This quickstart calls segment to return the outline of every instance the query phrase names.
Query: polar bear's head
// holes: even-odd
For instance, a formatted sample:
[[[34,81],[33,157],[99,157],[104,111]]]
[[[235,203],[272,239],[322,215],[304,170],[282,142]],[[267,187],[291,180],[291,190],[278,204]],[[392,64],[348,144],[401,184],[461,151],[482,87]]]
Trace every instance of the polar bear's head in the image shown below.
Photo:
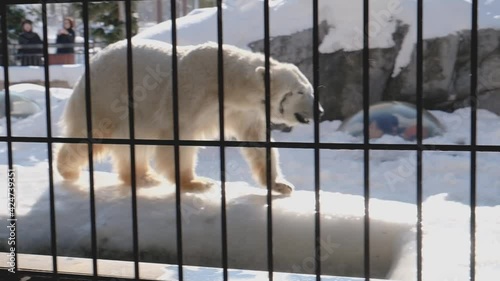
[[[314,91],[312,86],[308,80],[295,65],[283,63],[272,63],[270,72],[271,78],[271,122],[278,124],[284,124],[288,126],[293,126],[300,123],[307,123],[314,118]],[[264,78],[265,72],[265,67],[256,67],[256,73]],[[323,108],[319,104],[319,114],[323,115]]]

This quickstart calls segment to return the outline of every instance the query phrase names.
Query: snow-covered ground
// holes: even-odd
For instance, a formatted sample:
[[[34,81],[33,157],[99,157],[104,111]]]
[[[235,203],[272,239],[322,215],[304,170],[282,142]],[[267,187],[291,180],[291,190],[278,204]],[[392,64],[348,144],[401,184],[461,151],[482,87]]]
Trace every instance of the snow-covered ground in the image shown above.
[[[85,70],[84,66],[80,64],[75,64],[71,65],[49,65],[49,77],[50,81],[63,81],[67,82],[69,87],[73,87]],[[39,81],[45,81],[44,67],[38,66],[9,66],[9,82],[13,84],[14,83],[21,83]],[[0,81],[4,81],[4,67],[0,67]]]
[[[409,63],[413,46],[416,41],[416,22],[417,8],[415,0],[371,0],[370,5],[370,18],[369,22],[370,48],[384,48],[393,46],[394,42],[392,36],[398,21],[410,26],[409,30],[397,59],[394,75],[398,74],[401,68]],[[348,51],[357,50],[363,47],[363,1],[326,0],[319,0],[319,20],[328,22],[329,29],[318,50],[323,53],[331,53],[342,49]],[[263,38],[264,26],[263,1],[227,0],[223,4],[224,42],[244,48],[248,48],[248,44]],[[425,38],[430,38],[444,36],[458,31],[470,29],[471,23],[471,0],[424,0],[424,6],[423,33]],[[307,29],[312,27],[312,1],[296,0],[278,0],[270,2],[270,33],[271,37],[290,34]],[[178,45],[184,45],[199,44],[208,41],[217,41],[217,8],[212,8],[193,10],[188,16],[177,19]],[[479,28],[500,28],[500,0],[479,0]],[[135,37],[154,39],[167,42],[171,41],[171,21],[166,21],[143,31]]]
[[[468,280],[469,238],[469,212],[470,158],[467,152],[424,151],[424,280]],[[416,154],[412,151],[371,151],[370,156],[370,172],[373,269],[380,275],[399,280],[413,280],[415,268],[415,242]],[[322,223],[323,251],[327,256],[323,263],[323,272],[334,272],[338,275],[362,275],[363,151],[322,150],[320,154],[320,175],[322,194]],[[313,151],[304,149],[280,149],[282,169],[285,175],[298,189],[292,197],[274,197],[275,270],[312,273],[313,239],[314,180]],[[229,266],[235,268],[266,269],[265,205],[265,191],[257,188],[237,148],[227,148],[226,168],[228,201]],[[25,251],[46,252],[50,242],[48,201],[47,144],[15,143],[13,152],[18,181],[19,246]],[[477,175],[478,193],[477,221],[477,280],[490,280],[500,274],[500,177],[500,153],[478,153]],[[97,220],[100,255],[129,255],[131,250],[130,193],[128,187],[121,186],[107,161],[94,166],[97,192]],[[220,193],[217,185],[205,194],[187,194],[183,196],[183,222],[185,262],[195,265],[220,266]],[[161,257],[172,262],[175,256],[175,215],[173,187],[165,183],[159,187],[139,189],[140,247],[146,251],[145,258]],[[56,172],[55,181],[58,239],[60,255],[81,255],[88,252],[90,240],[87,173],[75,184],[64,183]],[[447,133],[425,141],[429,143],[469,143],[470,109],[466,108],[452,113],[432,111],[446,125]],[[500,145],[500,117],[481,109],[478,113],[478,143]],[[13,134],[17,136],[46,136],[45,111],[26,119],[13,120]],[[200,175],[219,181],[219,148],[202,148],[197,170]],[[357,142],[361,141],[337,130],[341,121],[323,122],[320,127],[321,142]],[[71,90],[65,89],[51,89],[53,135],[60,135],[57,122]],[[313,141],[312,126],[298,126],[290,133],[273,132],[273,138],[282,141]],[[10,90],[32,97],[44,107],[44,87],[27,84],[13,85]],[[6,182],[7,152],[5,142],[0,147],[0,180]],[[397,137],[385,136],[375,141],[381,143],[410,143]],[[5,135],[5,119],[1,119],[0,135]],[[6,217],[6,208],[1,208],[0,217]],[[6,205],[6,195],[2,195],[0,204]],[[6,230],[1,229],[3,238]]]

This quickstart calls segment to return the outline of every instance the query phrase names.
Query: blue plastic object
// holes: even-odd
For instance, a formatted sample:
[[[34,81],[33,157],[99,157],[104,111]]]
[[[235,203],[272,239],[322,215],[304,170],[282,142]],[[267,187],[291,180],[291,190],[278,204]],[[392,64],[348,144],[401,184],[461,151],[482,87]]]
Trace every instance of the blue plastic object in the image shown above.
[[[391,135],[399,136],[407,140],[415,140],[417,136],[417,110],[415,106],[409,103],[401,102],[383,102],[371,106],[369,110],[369,130],[371,139],[378,138],[386,134]],[[441,135],[445,132],[445,128],[439,120],[427,110],[423,110],[422,115],[423,138],[426,138]],[[338,130],[349,133],[357,137],[363,136],[363,110],[344,120]]]

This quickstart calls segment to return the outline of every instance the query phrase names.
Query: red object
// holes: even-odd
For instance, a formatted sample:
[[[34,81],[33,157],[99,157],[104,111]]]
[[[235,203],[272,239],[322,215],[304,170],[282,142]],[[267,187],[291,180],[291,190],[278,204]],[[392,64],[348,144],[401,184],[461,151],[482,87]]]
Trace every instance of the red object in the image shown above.
[[[75,62],[75,57],[73,53],[69,54],[49,54],[49,65],[53,65],[70,64],[74,64]]]
[[[407,127],[405,131],[403,133],[403,138],[409,140],[413,140],[417,138],[417,127],[416,125],[412,125],[414,126]],[[429,135],[429,131],[427,128],[423,127],[422,130],[422,136],[423,138],[427,138]]]

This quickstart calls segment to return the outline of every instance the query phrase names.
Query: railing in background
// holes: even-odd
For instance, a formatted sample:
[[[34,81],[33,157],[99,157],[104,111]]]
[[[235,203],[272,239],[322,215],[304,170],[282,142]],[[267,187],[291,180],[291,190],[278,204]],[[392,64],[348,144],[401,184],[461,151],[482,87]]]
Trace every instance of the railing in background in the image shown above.
[[[48,43],[48,65],[63,64],[84,64],[85,56],[85,43],[80,43],[64,44]],[[43,44],[22,45],[18,44],[8,44],[9,64],[11,66],[40,66],[44,65],[46,60],[43,53]],[[106,47],[107,44],[100,42],[95,42],[89,41],[89,53],[91,56]],[[56,50],[60,48],[74,48],[74,53],[58,53]]]

